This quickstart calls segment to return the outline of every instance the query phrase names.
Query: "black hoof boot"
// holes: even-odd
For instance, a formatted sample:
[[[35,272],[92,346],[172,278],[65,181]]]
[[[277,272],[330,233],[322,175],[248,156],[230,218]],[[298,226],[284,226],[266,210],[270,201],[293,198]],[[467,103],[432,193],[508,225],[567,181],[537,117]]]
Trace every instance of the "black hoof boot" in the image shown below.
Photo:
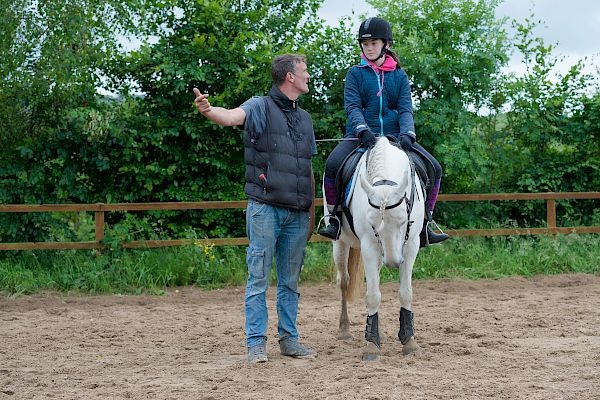
[[[336,212],[335,214],[329,217],[329,222],[328,226],[318,232],[321,235],[333,240],[337,240],[339,237],[341,229],[340,228],[340,223],[342,215],[341,212]]]
[[[400,313],[399,320],[400,328],[398,333],[398,337],[400,341],[403,345],[407,343],[414,335],[414,327],[413,316],[414,316],[413,312],[408,310],[404,308],[401,308]]]
[[[371,316],[367,316],[367,320],[365,330],[365,339],[369,342],[375,344],[380,349],[380,337],[378,329],[378,313],[376,313]]]

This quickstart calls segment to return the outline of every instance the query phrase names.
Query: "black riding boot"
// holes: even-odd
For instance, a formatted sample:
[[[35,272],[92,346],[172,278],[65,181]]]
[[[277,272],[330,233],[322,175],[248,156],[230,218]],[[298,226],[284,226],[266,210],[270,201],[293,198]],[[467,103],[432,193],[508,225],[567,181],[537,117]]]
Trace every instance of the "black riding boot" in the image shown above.
[[[428,225],[433,221],[430,214],[424,222],[423,228],[420,234],[420,247],[426,247],[426,246],[442,242],[448,239],[449,235],[443,232],[439,233],[435,233]],[[433,222],[436,226],[435,222]]]
[[[320,230],[319,234],[326,237],[330,239],[337,240],[341,232],[340,226],[342,215],[342,211],[337,211],[332,214],[334,215],[329,216],[329,222],[328,226]]]
[[[448,239],[449,235],[443,232],[438,234],[433,231],[428,225],[427,228],[427,235],[429,244],[434,244],[442,242]]]

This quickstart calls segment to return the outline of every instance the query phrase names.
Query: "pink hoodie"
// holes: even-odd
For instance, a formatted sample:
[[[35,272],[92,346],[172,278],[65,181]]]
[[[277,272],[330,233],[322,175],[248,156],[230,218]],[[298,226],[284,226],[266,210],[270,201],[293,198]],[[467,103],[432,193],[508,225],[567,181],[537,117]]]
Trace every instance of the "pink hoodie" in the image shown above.
[[[384,63],[380,66],[378,66],[373,62],[369,60],[361,53],[360,55],[362,60],[360,66],[364,67],[368,65],[373,69],[374,69],[376,73],[382,73],[382,82],[381,87],[377,95],[379,97],[383,89],[384,83],[385,72],[389,72],[395,70],[397,67],[397,62],[388,54],[385,55]]]

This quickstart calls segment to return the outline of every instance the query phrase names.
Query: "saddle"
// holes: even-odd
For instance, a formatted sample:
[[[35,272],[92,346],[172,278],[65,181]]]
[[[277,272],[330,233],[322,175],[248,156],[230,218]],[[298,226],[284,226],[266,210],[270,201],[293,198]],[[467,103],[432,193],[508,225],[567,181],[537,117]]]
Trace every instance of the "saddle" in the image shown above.
[[[348,206],[351,195],[351,189],[353,189],[352,180],[355,174],[357,166],[362,156],[367,150],[359,146],[351,152],[343,161],[336,175],[336,189],[338,194],[342,194],[341,206],[343,213],[347,220],[353,233],[355,234],[352,215]],[[421,183],[422,192],[428,194],[432,187],[435,174],[434,167],[429,160],[415,149],[412,149],[407,152],[410,162],[418,176]],[[389,142],[396,147],[401,148],[399,144],[392,138]]]
[[[428,194],[432,188],[435,175],[435,170],[433,164],[424,155],[420,153],[415,149],[411,149],[407,154],[408,154],[410,160],[412,165],[413,165],[421,183],[422,188],[424,193]],[[398,143],[393,145],[399,147]]]

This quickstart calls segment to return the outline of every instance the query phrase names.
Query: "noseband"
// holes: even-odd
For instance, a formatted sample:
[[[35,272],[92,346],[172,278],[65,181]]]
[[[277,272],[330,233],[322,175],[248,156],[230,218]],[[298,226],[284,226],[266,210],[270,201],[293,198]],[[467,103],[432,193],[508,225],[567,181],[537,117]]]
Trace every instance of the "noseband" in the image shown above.
[[[406,196],[406,192],[403,197],[396,203],[385,207],[384,210],[389,210],[398,207],[404,201],[406,201],[407,205],[407,206],[410,210],[412,203]],[[380,186],[384,185],[393,186],[397,186],[399,185],[395,182],[390,180],[381,180],[372,184],[372,186]],[[376,205],[372,203],[370,199],[368,199],[369,205],[374,208],[379,209],[381,209],[381,207]]]

